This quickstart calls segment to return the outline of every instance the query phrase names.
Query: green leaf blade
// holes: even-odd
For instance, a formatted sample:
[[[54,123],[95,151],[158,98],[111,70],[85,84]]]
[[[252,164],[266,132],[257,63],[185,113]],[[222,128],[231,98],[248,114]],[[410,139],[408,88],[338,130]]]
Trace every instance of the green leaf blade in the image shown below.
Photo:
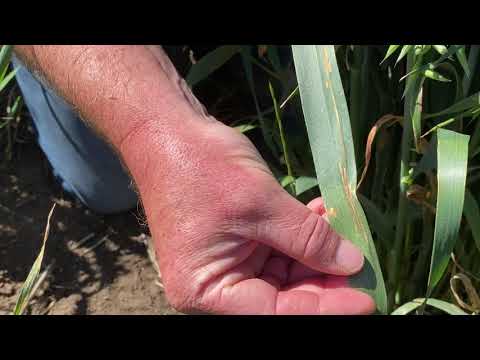
[[[463,69],[466,76],[466,77],[470,77],[471,76],[469,66],[468,61],[465,50],[465,46],[460,46],[457,52],[456,53],[457,58]]]
[[[238,125],[234,127],[232,127],[241,133],[245,133],[258,127],[257,125],[251,124],[240,124],[242,125]]]
[[[2,45],[0,49],[0,74],[1,74],[5,73],[10,61],[13,50],[13,46],[11,45]]]
[[[426,69],[423,73],[424,76],[428,78],[436,81],[445,82],[450,82],[452,81],[439,73],[435,71]]]
[[[225,45],[217,48],[209,53],[203,57],[195,64],[194,64],[186,77],[186,81],[188,85],[192,88],[230,60],[231,58],[241,50],[241,46],[237,45]]]
[[[468,148],[469,136],[460,134],[449,130],[442,129],[438,129],[437,134],[438,188],[433,249],[428,284],[428,293],[430,293],[440,280],[448,264],[450,255],[456,243],[459,228],[464,205],[466,176],[467,172]]]
[[[413,45],[404,45],[402,48],[398,58],[397,59],[395,65],[399,63],[408,53],[413,47]]]
[[[386,61],[401,45],[390,45],[384,58],[381,62],[382,63]]]
[[[465,115],[473,109],[480,106],[480,91],[474,94],[459,101],[445,109],[439,112],[434,113],[425,115],[422,119],[428,119],[441,116],[447,116],[464,114]]]
[[[298,196],[311,189],[319,185],[318,184],[317,178],[313,177],[305,176],[299,176],[295,181],[296,196]]]
[[[448,314],[453,315],[468,315],[468,314],[455,305],[438,299],[431,298],[426,301],[427,305],[434,307]],[[426,300],[423,298],[418,298],[401,306],[391,313],[391,315],[406,315],[420,307]]]
[[[447,53],[448,52],[448,48],[444,45],[432,45],[433,48],[441,55],[443,55]]]
[[[47,223],[41,247],[36,259],[25,281],[20,290],[13,312],[14,315],[22,315],[24,312],[33,294],[34,289],[37,283],[41,268],[45,251],[46,243],[49,235],[50,227],[50,223],[53,213],[56,204],[54,204],[50,211],[47,219]]]
[[[8,84],[15,76],[18,69],[16,69],[7,74],[0,82],[0,93]]]
[[[366,259],[364,268],[360,273],[350,278],[351,286],[361,289],[373,297],[377,305],[377,309],[382,313],[387,313],[387,300],[384,282],[374,245],[365,215],[356,195],[356,184],[357,176],[353,143],[349,114],[337,64],[333,46],[315,46],[293,45],[293,52],[302,105],[319,185],[322,193],[330,223],[335,230],[344,237],[350,240],[360,248],[364,254]]]
[[[415,73],[419,72],[423,72],[426,70],[433,70],[439,65],[446,60],[452,55],[457,53],[461,47],[461,46],[457,45],[453,45],[448,48],[448,51],[444,54],[438,59],[432,62],[426,64],[420,67],[417,67],[399,79],[401,81],[409,77]]]

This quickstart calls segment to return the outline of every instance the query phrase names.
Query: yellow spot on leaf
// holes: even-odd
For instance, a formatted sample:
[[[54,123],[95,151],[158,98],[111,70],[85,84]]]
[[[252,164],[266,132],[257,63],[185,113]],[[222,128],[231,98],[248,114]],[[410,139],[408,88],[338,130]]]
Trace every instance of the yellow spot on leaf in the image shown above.
[[[325,46],[323,49],[323,54],[324,66],[327,72],[331,73],[332,72],[332,68],[328,55],[327,49]]]
[[[327,216],[330,217],[336,217],[337,215],[337,213],[335,209],[333,208],[328,208],[327,211]]]

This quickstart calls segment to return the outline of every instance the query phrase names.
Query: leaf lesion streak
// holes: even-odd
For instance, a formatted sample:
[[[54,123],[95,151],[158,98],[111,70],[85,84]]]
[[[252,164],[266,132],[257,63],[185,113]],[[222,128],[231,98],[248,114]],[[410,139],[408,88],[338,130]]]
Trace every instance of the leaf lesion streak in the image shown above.
[[[335,114],[336,124],[337,125],[333,127],[339,132],[339,135],[336,139],[340,139],[341,144],[342,158],[342,163],[346,165],[347,159],[346,152],[346,148],[344,140],[344,136],[340,118],[337,107],[337,105],[333,91],[333,89],[331,86],[327,86],[333,103],[333,107]],[[330,84],[331,82],[330,76],[332,69],[329,59],[327,50],[324,46],[323,51],[324,67],[325,67],[327,79],[325,83]]]
[[[345,194],[346,194],[347,203],[349,206],[352,214],[355,227],[358,233],[360,233],[362,239],[368,244],[369,239],[360,217],[357,207],[355,205],[355,201],[354,196],[356,199],[356,194],[352,192],[352,191],[349,185],[346,173],[346,169],[339,164],[339,170]]]
[[[346,162],[347,161],[346,154],[347,150],[345,145],[343,129],[341,125],[341,120],[338,112],[338,108],[333,90],[333,88],[328,84],[331,84],[331,80],[330,75],[332,70],[328,55],[327,49],[323,48],[323,62],[327,78],[325,82],[326,86],[330,94],[336,121],[336,131],[338,131],[338,135],[337,139],[340,139],[340,145],[342,156],[342,161],[338,163],[339,173],[346,198],[349,207],[352,215],[355,228],[367,245],[368,243],[368,237],[366,233],[356,206],[355,205],[355,200],[356,194],[352,190],[350,183],[351,182],[347,175]]]

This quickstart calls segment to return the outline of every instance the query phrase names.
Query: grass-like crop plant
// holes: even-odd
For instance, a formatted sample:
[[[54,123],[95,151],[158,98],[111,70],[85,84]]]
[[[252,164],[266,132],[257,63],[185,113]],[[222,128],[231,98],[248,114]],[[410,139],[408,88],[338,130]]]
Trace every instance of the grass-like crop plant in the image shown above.
[[[0,47],[0,93],[3,91],[10,81],[14,78],[16,71],[12,71],[8,72],[12,51],[12,45],[5,45]]]
[[[341,235],[351,240],[362,249],[366,258],[366,262],[362,272],[357,276],[351,278],[353,284],[363,289],[374,296],[379,310],[384,313],[387,311],[387,297],[383,278],[373,241],[365,215],[356,194],[357,180],[357,172],[350,121],[347,104],[336,60],[333,46],[294,46],[293,51],[297,76],[305,119],[319,185],[321,190],[330,223]]]
[[[55,203],[51,209],[48,215],[46,227],[44,233],[43,239],[39,253],[24,283],[21,288],[13,311],[13,315],[22,315],[25,311],[28,305],[30,300],[34,295],[36,291],[40,285],[43,279],[40,272],[44,256],[46,243],[49,235],[50,229],[50,224],[53,213],[55,208]]]
[[[351,279],[353,284],[373,295],[380,313],[407,313],[416,309],[424,313],[426,305],[451,313],[464,313],[461,309],[447,302],[454,300],[467,311],[479,311],[478,296],[471,279],[477,282],[480,262],[476,221],[480,221],[475,192],[470,190],[464,207],[468,173],[474,175],[476,167],[468,162],[478,153],[479,128],[475,120],[480,112],[479,94],[471,92],[473,80],[478,84],[478,76],[474,77],[478,54],[476,46],[467,48],[462,45],[392,45],[387,49],[383,68],[374,56],[374,47],[357,47],[349,48],[352,63],[345,67],[344,82],[348,83],[349,99],[346,98],[334,46],[292,46],[303,111],[320,190],[328,210],[330,222],[338,232],[350,239],[362,249],[367,260],[363,273]],[[358,186],[364,197],[365,206],[376,241],[372,238],[366,218],[357,197]],[[356,156],[364,165],[362,184],[358,182]],[[370,160],[375,134],[378,138],[374,167]],[[387,124],[401,128],[379,132],[378,128]],[[400,52],[395,65],[388,61],[400,47]],[[454,284],[460,278],[464,288],[460,294]],[[460,231],[463,212],[469,223]],[[406,56],[406,63],[403,72],[398,63]],[[469,185],[474,189],[475,185],[470,176]],[[466,295],[471,303],[460,300]],[[473,137],[469,151],[470,132]],[[395,102],[404,108],[395,108]],[[382,276],[387,278],[386,287]]]
[[[0,112],[0,152],[4,154],[3,158],[0,162],[0,166],[12,160],[12,149],[17,137],[18,129],[18,124],[20,121],[20,111],[22,107],[22,100],[21,96],[14,96],[15,92],[8,88],[13,82],[16,72],[16,70],[10,70],[10,62],[13,49],[11,45],[4,45],[0,47]]]
[[[232,124],[249,135],[261,150],[278,180],[292,195],[305,202],[322,195],[327,208],[328,219],[336,230],[361,248],[366,258],[366,265],[361,273],[351,278],[351,285],[374,296],[379,314],[431,313],[466,314],[480,312],[478,289],[480,281],[480,212],[478,202],[480,171],[480,127],[477,118],[480,113],[480,91],[479,47],[466,45],[310,46],[285,47],[262,45],[218,48],[193,66],[191,79],[204,79],[238,53],[242,60],[246,83],[251,92],[256,114]]]
[[[251,111],[249,116],[241,116],[229,124],[252,139],[282,186],[304,203],[318,196],[323,196],[329,221],[336,231],[355,243],[365,254],[365,267],[359,274],[350,278],[351,285],[370,294],[376,301],[378,313],[399,315],[410,314],[475,314],[480,312],[480,209],[478,202],[480,187],[480,86],[479,45],[395,45],[375,46],[325,45],[277,46],[230,45],[219,47],[193,62],[186,79],[196,93],[212,85],[219,70],[227,64],[243,76],[244,81],[232,83],[231,88],[241,89],[243,107]]]

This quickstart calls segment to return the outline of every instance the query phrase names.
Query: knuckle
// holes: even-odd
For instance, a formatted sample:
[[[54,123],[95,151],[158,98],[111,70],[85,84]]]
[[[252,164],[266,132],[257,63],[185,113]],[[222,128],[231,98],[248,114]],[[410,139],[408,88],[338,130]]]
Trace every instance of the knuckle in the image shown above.
[[[335,253],[339,243],[339,238],[328,223],[320,216],[312,212],[305,220],[302,225],[300,230],[298,243],[302,245],[302,249],[301,253],[303,258],[308,261],[314,261],[318,264],[330,263],[334,259]]]
[[[262,220],[265,216],[264,205],[268,200],[265,196],[262,185],[258,185],[257,189],[250,189],[245,186],[236,187],[234,191],[226,190],[221,196],[215,208],[212,221],[216,228],[214,233],[223,233],[227,232],[231,235],[235,235],[241,237],[256,237],[258,224],[262,222]]]

